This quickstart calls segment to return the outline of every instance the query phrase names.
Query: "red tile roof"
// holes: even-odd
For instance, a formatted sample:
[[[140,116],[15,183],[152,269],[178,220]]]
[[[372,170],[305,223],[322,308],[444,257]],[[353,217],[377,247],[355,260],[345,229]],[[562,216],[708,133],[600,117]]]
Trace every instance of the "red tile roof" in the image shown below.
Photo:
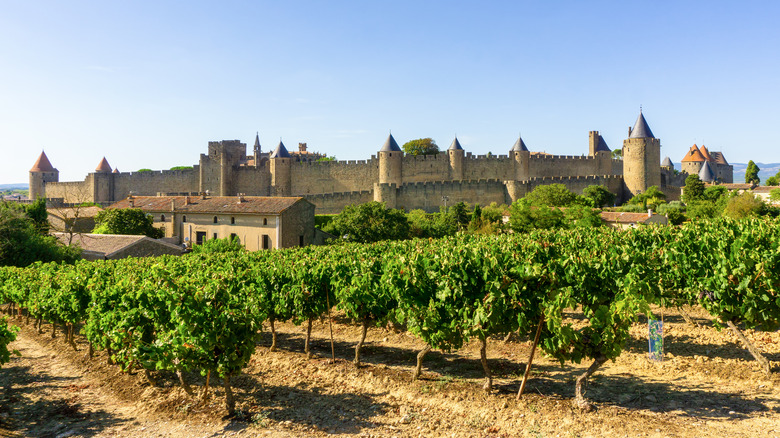
[[[42,151],[39,157],[32,168],[31,167],[30,172],[46,172],[57,171],[52,165],[44,152]]]
[[[684,162],[701,162],[706,161],[706,159],[699,149],[695,143],[686,154],[681,161]]]
[[[135,196],[126,198],[115,203],[107,208],[139,208],[147,212],[172,212],[172,205],[176,212],[210,213],[266,214],[279,214],[298,202],[309,202],[301,197],[268,197],[246,196],[240,197],[236,196],[216,197],[209,196],[204,199],[199,196]]]
[[[103,157],[96,169],[97,172],[110,172],[112,171],[111,167],[107,161],[105,157]]]
[[[699,149],[702,155],[705,159],[707,161],[713,161],[713,159],[710,153],[706,147],[707,146],[702,145],[701,149],[700,147]]]
[[[627,223],[642,223],[651,218],[647,213],[621,212],[604,211],[600,213],[600,217],[606,222]]]

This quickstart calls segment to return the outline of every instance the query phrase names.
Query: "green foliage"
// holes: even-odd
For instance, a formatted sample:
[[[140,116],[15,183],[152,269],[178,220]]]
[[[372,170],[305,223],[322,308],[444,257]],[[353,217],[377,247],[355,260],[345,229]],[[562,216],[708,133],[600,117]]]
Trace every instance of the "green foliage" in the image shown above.
[[[461,230],[466,228],[470,222],[471,218],[468,205],[464,202],[459,202],[449,207],[447,214],[449,220],[453,222],[457,228],[457,230]]]
[[[319,158],[315,161],[321,162],[332,161],[336,161],[336,157],[334,156],[324,156]]]
[[[665,202],[666,196],[657,186],[651,186],[643,193],[638,194],[634,196],[629,200],[629,204],[642,205],[645,210],[649,208],[654,210],[659,205]]]
[[[0,320],[0,367],[9,361],[12,354],[19,356],[21,354],[16,350],[8,350],[8,344],[16,339],[16,334],[19,330],[18,327],[13,326],[9,326],[5,317],[1,317]]]
[[[352,242],[368,243],[383,240],[396,240],[408,238],[410,229],[406,216],[403,211],[395,209],[387,209],[383,203],[373,201],[363,204],[346,206],[342,212],[335,216],[330,224],[323,230]]]
[[[683,190],[683,200],[686,204],[695,201],[702,199],[704,194],[705,186],[697,174],[691,174],[686,178],[685,182],[685,186]]]
[[[136,171],[138,172],[152,172],[152,169],[146,168],[142,168],[138,170]]]
[[[565,222],[563,212],[557,208],[551,208],[545,205],[538,206],[533,206],[527,198],[516,200],[510,207],[510,218],[509,225],[512,230],[519,233],[527,233],[536,229],[545,229],[562,228]]]
[[[583,190],[583,196],[590,200],[592,207],[601,208],[614,205],[616,195],[610,192],[607,188],[602,185],[590,185]]]
[[[704,191],[701,199],[710,200],[708,201],[716,202],[728,195],[728,191],[725,186],[717,185],[708,186]]]
[[[14,208],[9,208],[5,205],[0,205],[0,266],[26,266],[38,261],[48,262],[52,261],[72,263],[80,257],[80,251],[76,248],[61,246],[53,236],[44,235],[30,218]]]
[[[674,225],[678,225],[684,222],[687,218],[685,214],[685,208],[680,201],[672,201],[669,203],[660,205],[657,209],[657,213],[667,216],[670,224]]]
[[[439,147],[432,138],[422,138],[409,141],[402,146],[402,150],[407,154],[412,155],[434,155],[439,153]]]
[[[568,228],[590,228],[603,226],[604,223],[600,216],[598,211],[589,207],[578,205],[573,206],[565,209],[564,212],[565,221]]]
[[[780,200],[780,188],[775,188],[777,189],[772,189],[770,192],[769,199],[774,202],[779,202]]]
[[[756,185],[760,184],[760,179],[758,175],[760,170],[760,169],[751,159],[747,165],[745,173],[745,182],[749,184],[756,184]]]
[[[212,239],[206,240],[202,245],[194,245],[192,248],[192,252],[197,254],[204,253],[240,253],[245,251],[244,246],[240,243],[240,239],[237,237],[227,237],[222,239]]]
[[[697,200],[699,201],[694,201],[688,204],[686,208],[686,216],[692,219],[703,218],[715,218],[721,216],[722,208],[716,202],[705,200]]]
[[[623,156],[622,151],[622,149],[614,149],[613,151],[612,149],[611,155],[612,159],[617,159],[622,160]]]
[[[332,221],[335,216],[334,214],[317,214],[319,215],[315,215],[315,227],[322,229],[323,229]]]
[[[777,176],[771,176],[766,179],[765,184],[767,186],[776,186],[780,185],[780,178]]]
[[[110,209],[99,212],[95,219],[95,227],[92,233],[100,234],[144,235],[153,238],[160,238],[164,236],[164,231],[153,226],[153,219],[151,215],[145,213],[140,209]]]
[[[544,205],[550,207],[566,207],[574,204],[577,200],[577,195],[569,190],[562,184],[550,184],[538,186],[531,191],[525,198],[533,205],[539,206]]]
[[[763,200],[750,192],[744,192],[736,196],[731,197],[728,201],[722,215],[736,219],[739,219],[751,216],[757,216],[763,214],[765,207]]]
[[[169,169],[173,171],[180,170],[190,170],[194,168],[191,166],[175,166]],[[146,169],[142,169],[138,171],[149,171]]]
[[[493,201],[491,204],[487,206],[482,209],[482,218],[483,222],[496,223],[502,223],[504,213],[508,210],[507,206],[503,204],[500,205]]]
[[[621,206],[620,206],[618,210],[622,212],[629,212],[640,213],[647,212],[647,208],[644,205],[640,204],[634,204],[628,203]]]
[[[458,228],[456,224],[448,214],[444,213],[428,213],[418,209],[410,211],[407,215],[410,227],[410,237],[427,238],[438,238],[453,235],[457,232]]]

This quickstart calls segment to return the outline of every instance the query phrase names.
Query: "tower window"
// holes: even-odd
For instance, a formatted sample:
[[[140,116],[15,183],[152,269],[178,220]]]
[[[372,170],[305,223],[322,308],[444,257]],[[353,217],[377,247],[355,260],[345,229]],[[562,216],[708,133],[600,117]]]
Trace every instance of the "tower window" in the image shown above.
[[[267,218],[263,218],[263,225],[267,225]]]
[[[183,215],[182,217],[182,221],[183,223],[187,222],[187,218],[186,215]]]
[[[235,224],[235,217],[231,217],[231,224]]]
[[[216,223],[214,224],[218,223],[218,218],[219,217],[215,216],[213,218],[213,223]]]

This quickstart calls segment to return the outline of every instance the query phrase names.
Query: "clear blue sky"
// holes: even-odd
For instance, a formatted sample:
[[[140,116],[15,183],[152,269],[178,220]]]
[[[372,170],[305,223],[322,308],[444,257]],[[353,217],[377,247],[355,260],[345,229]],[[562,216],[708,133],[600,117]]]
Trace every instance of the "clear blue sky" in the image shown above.
[[[651,128],[662,141],[662,153],[678,163],[693,142],[724,153],[729,162],[780,161],[780,140],[777,134],[780,98],[780,2],[661,1],[563,2],[353,1],[215,2],[183,1],[0,1],[0,183],[27,182],[29,169],[43,148],[64,181],[81,180],[104,157],[122,171],[196,164],[210,140],[238,139],[252,145],[257,130],[264,150],[273,149],[281,137],[290,150],[299,142],[340,159],[367,159],[381,147],[390,129],[399,143],[430,136],[446,149],[456,134],[465,150],[475,153],[507,153],[520,132],[531,150],[560,154],[586,154],[588,130],[599,130],[612,149],[620,147],[641,106]]]

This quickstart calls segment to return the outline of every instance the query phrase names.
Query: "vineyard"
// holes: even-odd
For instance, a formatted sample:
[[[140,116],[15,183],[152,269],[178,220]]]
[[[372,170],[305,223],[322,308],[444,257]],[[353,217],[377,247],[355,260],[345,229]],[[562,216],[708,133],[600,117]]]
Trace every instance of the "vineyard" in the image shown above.
[[[445,239],[337,245],[271,252],[211,254],[70,264],[37,264],[28,268],[0,268],[0,301],[15,320],[41,331],[45,328],[77,349],[76,335],[88,343],[90,356],[101,357],[125,371],[140,370],[152,385],[165,373],[176,376],[182,388],[195,400],[208,400],[210,383],[219,377],[227,411],[235,414],[237,401],[230,386],[250,361],[261,339],[261,327],[270,328],[270,351],[278,350],[277,325],[304,326],[303,350],[310,356],[312,326],[325,324],[329,333],[332,358],[336,357],[332,321],[335,315],[354,322],[361,330],[354,348],[354,367],[360,367],[362,350],[369,329],[391,325],[422,340],[413,377],[419,377],[427,354],[434,349],[451,353],[476,342],[484,375],[483,390],[495,392],[486,346],[509,335],[532,341],[529,357],[519,358],[524,377],[515,383],[522,389],[532,369],[535,349],[562,364],[583,362],[590,365],[569,390],[576,407],[587,410],[592,407],[585,395],[585,384],[605,362],[617,359],[628,343],[639,318],[651,318],[666,308],[688,318],[683,309],[701,305],[718,325],[736,335],[768,376],[773,365],[743,333],[744,329],[775,331],[780,327],[780,222],[766,219],[723,220],[687,223],[680,227],[646,227],[623,231],[599,228],[494,236],[460,235]],[[14,333],[2,327],[0,351],[4,352]],[[203,375],[194,385],[193,373]],[[573,311],[582,317],[571,320]]]

